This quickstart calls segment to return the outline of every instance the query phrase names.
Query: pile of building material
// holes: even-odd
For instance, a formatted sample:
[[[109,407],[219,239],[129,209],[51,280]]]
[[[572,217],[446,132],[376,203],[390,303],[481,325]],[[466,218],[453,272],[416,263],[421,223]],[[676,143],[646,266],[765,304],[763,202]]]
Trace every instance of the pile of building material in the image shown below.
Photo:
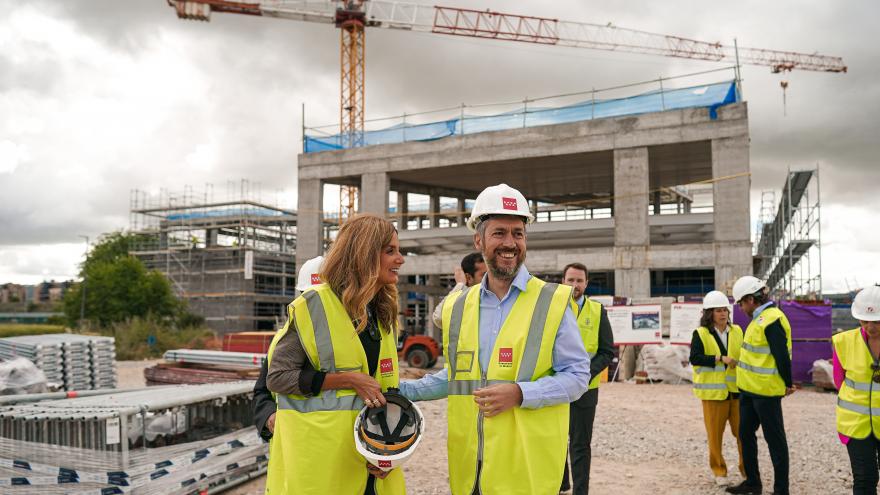
[[[148,385],[167,384],[193,384],[225,382],[246,379],[254,379],[258,377],[260,368],[267,355],[260,353],[228,352],[204,350],[178,349],[168,351],[164,354],[165,362],[144,369],[144,375]]]
[[[4,493],[136,493],[188,494],[217,489],[258,475],[266,469],[268,447],[258,436],[252,425],[252,380],[229,383],[144,389],[61,400],[47,400],[0,406],[0,490]]]
[[[253,331],[249,332],[241,332],[226,334],[223,339],[222,350],[228,352],[267,353],[271,342],[276,333],[273,331]]]
[[[115,362],[115,340],[111,337],[68,334],[48,334],[0,338],[0,359],[12,359],[16,357],[24,357],[41,369],[50,383],[58,384],[64,390],[82,390],[112,388],[116,386],[117,376]]]

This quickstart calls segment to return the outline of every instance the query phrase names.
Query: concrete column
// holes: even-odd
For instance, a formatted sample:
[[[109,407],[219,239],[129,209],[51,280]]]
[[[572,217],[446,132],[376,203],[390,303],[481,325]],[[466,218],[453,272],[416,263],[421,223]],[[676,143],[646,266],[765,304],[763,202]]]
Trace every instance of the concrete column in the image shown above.
[[[645,147],[614,149],[614,206],[615,238],[614,257],[615,279],[615,294],[619,296],[634,297],[650,297],[650,274],[648,266],[648,247],[650,243],[648,220],[649,190],[649,168],[648,149]]]
[[[440,219],[440,212],[441,208],[440,203],[440,196],[436,194],[431,194],[429,202],[429,212],[430,224],[433,229],[439,227]]]
[[[323,197],[323,185],[320,179],[312,179],[304,180],[300,179],[298,183],[298,197],[296,259],[297,271],[304,262],[323,253],[323,238],[322,219]]]
[[[435,339],[438,343],[442,343],[442,330],[433,324],[433,314],[435,309],[441,300],[438,296],[428,295],[427,298],[427,313],[425,316],[425,325],[424,334],[430,336]],[[428,275],[426,280],[429,287],[441,287],[440,278],[438,275]]]
[[[217,246],[218,240],[218,229],[206,229],[205,234],[206,243],[206,247],[213,247]]]
[[[468,217],[465,213],[466,207],[465,198],[457,198],[457,220],[458,226],[465,226]]]
[[[405,191],[397,191],[397,207],[399,215],[398,220],[398,230],[400,231],[407,230],[408,216],[408,193]]]
[[[752,274],[750,214],[750,177],[746,174],[750,171],[749,156],[749,137],[745,135],[736,137],[711,140],[713,178],[717,179],[713,186],[714,230],[715,254],[715,288],[724,291],[729,291],[734,281],[740,276]],[[734,178],[725,177],[740,175]]]
[[[374,213],[384,218],[387,215],[389,206],[389,194],[390,182],[387,173],[381,172],[376,173],[368,173],[361,176],[360,202],[361,212],[368,213]]]

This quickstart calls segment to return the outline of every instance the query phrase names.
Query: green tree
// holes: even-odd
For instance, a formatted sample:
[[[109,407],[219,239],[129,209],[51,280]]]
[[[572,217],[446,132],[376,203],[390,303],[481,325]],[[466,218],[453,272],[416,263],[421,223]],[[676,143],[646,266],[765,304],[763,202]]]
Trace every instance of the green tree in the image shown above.
[[[94,246],[87,259],[81,266],[80,277],[84,279],[86,284],[85,319],[103,327],[137,317],[143,318],[149,316],[165,319],[177,318],[186,313],[186,305],[175,297],[168,279],[160,272],[147,269],[140,260],[127,254],[134,239],[132,235],[116,232],[105,236]],[[81,283],[68,290],[64,297],[63,308],[69,324],[74,325],[79,324],[82,287]]]

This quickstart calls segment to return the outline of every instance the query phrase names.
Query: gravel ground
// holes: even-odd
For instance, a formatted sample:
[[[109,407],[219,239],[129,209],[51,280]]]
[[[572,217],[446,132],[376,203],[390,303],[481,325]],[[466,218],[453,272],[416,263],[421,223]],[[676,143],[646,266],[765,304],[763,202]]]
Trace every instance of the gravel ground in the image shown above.
[[[723,488],[716,487],[709,467],[701,407],[688,385],[639,385],[615,383],[602,385],[594,432],[591,491],[595,494],[723,494]],[[835,394],[801,390],[783,401],[791,461],[791,494],[845,494],[851,492],[851,478],[847,454],[836,436],[834,414]],[[445,400],[419,404],[427,420],[426,436],[415,456],[404,468],[410,495],[448,494],[445,435]],[[759,454],[765,493],[770,493],[772,486],[772,465],[759,430]],[[263,477],[228,492],[235,495],[263,494],[264,481]],[[736,444],[729,434],[724,443],[725,457],[732,472],[736,471]],[[739,483],[739,475],[731,475],[731,481]]]

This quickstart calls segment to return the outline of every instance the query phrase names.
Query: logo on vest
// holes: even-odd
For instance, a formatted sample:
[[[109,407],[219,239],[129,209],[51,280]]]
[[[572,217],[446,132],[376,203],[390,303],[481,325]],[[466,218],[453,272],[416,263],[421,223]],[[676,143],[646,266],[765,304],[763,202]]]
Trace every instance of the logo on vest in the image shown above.
[[[391,358],[385,358],[380,361],[380,371],[382,376],[385,377],[391,376],[393,373],[393,362]]]
[[[498,362],[500,367],[508,368],[513,366],[513,348],[500,348],[499,351]]]
[[[381,468],[390,468],[393,466],[392,465],[391,461],[383,460],[379,460],[378,463],[378,467]]]
[[[312,285],[316,285],[321,283],[320,279],[319,274],[315,273],[313,273],[310,278],[311,282]]]
[[[517,211],[517,198],[502,197],[502,205],[503,209]]]

